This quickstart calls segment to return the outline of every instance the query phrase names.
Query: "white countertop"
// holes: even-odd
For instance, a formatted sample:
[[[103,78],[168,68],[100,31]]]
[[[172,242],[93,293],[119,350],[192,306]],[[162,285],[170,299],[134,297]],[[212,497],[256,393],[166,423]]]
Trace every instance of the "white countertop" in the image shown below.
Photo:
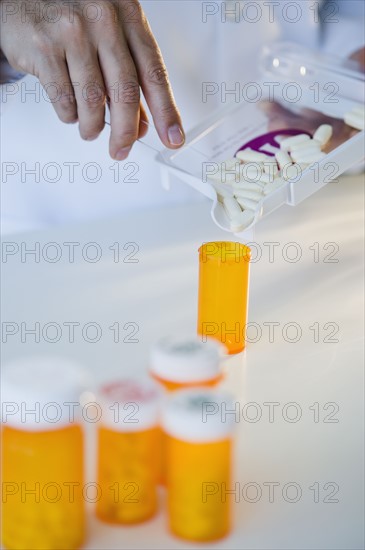
[[[249,315],[251,341],[262,331],[259,341],[249,343],[245,353],[228,360],[226,386],[234,391],[242,411],[237,437],[235,482],[240,490],[250,489],[234,503],[235,526],[230,536],[214,545],[202,545],[202,548],[287,549],[363,549],[363,357],[364,335],[363,299],[364,253],[364,197],[363,176],[345,178],[331,184],[297,207],[283,207],[257,225],[253,258],[260,248],[262,257],[252,264]],[[9,250],[16,251],[2,265],[2,311],[3,331],[11,325],[19,330],[2,345],[3,360],[31,353],[54,354],[79,360],[91,371],[97,382],[131,371],[146,371],[150,344],[163,334],[195,330],[197,302],[198,248],[202,242],[230,237],[212,224],[209,203],[205,202],[138,214],[122,219],[5,238]],[[194,548],[168,535],[163,509],[155,519],[138,527],[109,527],[90,517],[90,535],[85,549],[111,549]],[[138,243],[137,263],[114,262],[112,246],[119,242],[121,258],[134,251],[133,247],[123,250],[124,243]],[[103,256],[94,264],[83,259],[81,248],[93,241]],[[22,263],[20,249],[40,247],[40,260],[37,264],[29,254]],[[287,502],[283,497],[283,486],[289,482],[287,500],[294,498],[295,487],[302,493],[297,502]],[[39,322],[40,342],[24,331]],[[75,249],[75,261],[70,263],[67,242],[80,243]],[[123,341],[138,326],[137,343]],[[269,402],[276,402],[273,422],[269,421]],[[69,322],[75,322],[74,343],[69,339]],[[56,248],[63,258],[54,263],[44,260],[54,256]],[[277,323],[272,343],[267,323]],[[269,482],[276,484],[273,502],[269,499]],[[263,492],[257,503],[249,502],[255,495],[255,488]],[[120,329],[121,342],[113,342],[117,325]],[[95,326],[100,332],[98,342],[85,341],[96,336]],[[97,248],[90,246],[83,251],[93,256]],[[295,263],[289,261],[300,251],[302,257]],[[261,418],[255,423],[248,420],[261,412]],[[268,242],[275,250],[271,263]],[[319,487],[319,502],[315,502],[315,487]],[[297,413],[298,422],[290,421]]]

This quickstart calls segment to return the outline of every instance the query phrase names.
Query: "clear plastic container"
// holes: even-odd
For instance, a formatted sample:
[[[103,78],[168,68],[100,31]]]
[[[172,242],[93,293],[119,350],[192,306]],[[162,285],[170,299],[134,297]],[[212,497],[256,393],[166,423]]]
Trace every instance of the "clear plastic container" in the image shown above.
[[[273,156],[280,144],[273,136],[306,132],[312,135],[319,125],[326,123],[333,125],[333,135],[325,151],[327,155],[321,160],[301,171],[277,190],[263,198],[257,205],[253,222],[242,233],[235,233],[244,240],[250,230],[259,220],[284,204],[295,206],[364,158],[365,140],[363,131],[354,130],[342,122],[346,112],[364,103],[364,73],[360,71],[356,63],[327,56],[287,43],[276,43],[271,49],[265,48],[261,58],[261,80],[258,94],[238,103],[224,107],[188,133],[184,147],[178,150],[164,149],[157,157],[162,167],[164,185],[168,187],[169,175],[174,174],[213,201],[211,212],[214,221],[221,228],[232,233],[229,220],[221,204],[217,199],[217,193],[206,176],[208,163],[219,163],[235,156],[238,150],[254,145],[255,149]]]
[[[82,546],[85,537],[83,440],[83,431],[77,409],[66,405],[80,402],[80,395],[85,388],[85,381],[80,371],[68,363],[52,358],[34,358],[7,365],[2,371],[2,425],[1,434],[2,494],[2,545],[9,550],[32,548],[42,550],[76,549]]]
[[[96,505],[96,513],[100,519],[109,523],[130,524],[139,523],[149,519],[157,512],[157,486],[161,451],[160,444],[159,413],[161,390],[154,381],[142,378],[138,380],[134,379],[125,379],[111,383],[101,388],[98,394],[102,409],[102,416],[98,430],[98,482],[101,492],[101,496]]]
[[[167,460],[167,482],[169,527],[173,534],[183,539],[198,542],[216,541],[229,534],[231,527],[231,495],[222,497],[222,490],[231,489],[232,475],[232,459],[234,415],[230,414],[224,415],[224,410],[234,409],[231,396],[225,393],[201,388],[175,391],[166,404],[162,416],[162,426],[166,434]]]

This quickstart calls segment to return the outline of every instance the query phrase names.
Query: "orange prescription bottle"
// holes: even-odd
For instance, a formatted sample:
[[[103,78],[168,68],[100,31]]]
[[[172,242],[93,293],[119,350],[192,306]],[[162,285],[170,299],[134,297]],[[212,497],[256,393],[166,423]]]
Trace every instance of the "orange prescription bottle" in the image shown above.
[[[83,433],[81,425],[80,395],[85,388],[86,381],[81,371],[69,363],[53,358],[42,357],[22,360],[4,366],[2,373],[2,425],[1,429],[2,497],[2,544],[7,549],[72,550],[81,547],[84,541],[85,531],[83,484]]]
[[[198,542],[208,542],[220,539],[229,533],[231,526],[231,514],[230,497],[227,491],[231,486],[232,435],[235,421],[235,416],[224,412],[234,409],[231,396],[225,393],[202,388],[175,391],[165,404],[162,413],[162,424],[167,440],[167,482],[169,527],[173,534],[186,540]]]
[[[224,350],[223,346],[213,339],[208,339],[204,342],[197,335],[187,336],[166,337],[157,342],[151,351],[150,372],[153,378],[159,382],[167,391],[172,391],[186,387],[202,386],[214,386],[220,382],[222,378],[221,360],[224,354]]]
[[[96,505],[97,516],[102,520],[110,523],[131,524],[142,522],[152,517],[157,512],[157,490],[158,466],[160,462],[159,412],[162,395],[159,385],[148,378],[137,379],[127,378],[104,386],[98,391],[102,414],[98,429],[98,484],[101,496]]]
[[[241,352],[245,346],[245,334],[247,317],[249,282],[249,265],[251,254],[249,247],[237,242],[210,242],[202,245],[199,251],[199,285],[198,308],[198,334],[203,337],[212,337],[225,344],[229,355]]]

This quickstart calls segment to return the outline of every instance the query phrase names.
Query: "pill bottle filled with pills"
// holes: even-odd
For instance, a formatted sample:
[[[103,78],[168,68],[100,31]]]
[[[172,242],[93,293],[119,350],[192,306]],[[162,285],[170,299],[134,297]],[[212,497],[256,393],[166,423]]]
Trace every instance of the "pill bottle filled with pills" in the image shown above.
[[[231,531],[231,497],[227,492],[232,486],[232,448],[235,419],[234,415],[225,412],[234,409],[231,395],[224,392],[202,388],[175,391],[165,403],[162,414],[162,425],[167,441],[167,472],[168,516],[169,528],[174,535],[186,540],[198,542],[211,542],[221,539]]]
[[[72,550],[82,547],[85,537],[84,492],[84,455],[80,397],[87,383],[84,373],[75,365],[56,358],[35,357],[19,360],[4,366],[2,373],[1,478],[3,494],[1,519],[2,529],[2,544],[5,549]]]
[[[199,250],[199,280],[198,303],[198,322],[197,331],[202,339],[213,338],[224,344],[228,353],[233,354],[241,352],[245,346],[245,337],[247,317],[249,284],[249,267],[251,255],[250,248],[238,242],[226,242],[211,242],[203,244]]]
[[[109,523],[130,524],[142,522],[151,518],[157,512],[157,487],[160,459],[160,441],[159,418],[160,402],[162,395],[158,384],[148,378],[127,378],[104,385],[97,393],[102,412],[98,428],[98,453],[97,479],[100,495],[96,505],[96,511],[98,518]]]
[[[150,360],[150,373],[154,379],[160,383],[166,391],[173,391],[187,387],[204,386],[216,386],[222,379],[222,360],[224,353],[224,347],[215,340],[206,337],[204,342],[200,337],[194,335],[188,336],[171,336],[160,339],[152,348]]]

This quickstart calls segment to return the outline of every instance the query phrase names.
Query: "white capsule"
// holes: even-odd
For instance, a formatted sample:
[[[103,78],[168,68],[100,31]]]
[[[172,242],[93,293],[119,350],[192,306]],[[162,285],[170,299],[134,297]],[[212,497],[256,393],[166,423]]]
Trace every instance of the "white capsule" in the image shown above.
[[[269,175],[270,179],[270,181],[275,178],[278,173],[278,166],[275,157],[270,157],[273,159],[272,160],[264,162],[264,168],[265,174]]]
[[[289,165],[284,168],[282,172],[282,178],[286,180],[293,179],[297,180],[301,177],[302,173],[307,166],[306,164],[301,164],[297,164]]]
[[[331,138],[333,133],[333,129],[331,125],[327,124],[322,124],[324,125],[319,126],[317,130],[315,132],[313,136],[313,139],[319,142],[322,148],[323,147],[328,143],[328,142]]]
[[[280,147],[282,151],[289,151],[292,146],[302,142],[307,141],[310,139],[309,135],[305,134],[297,134],[299,135],[292,136],[285,139],[280,143]]]
[[[264,167],[262,163],[247,163],[241,165],[240,175],[245,179],[252,181],[254,181],[259,180],[260,176],[264,173]]]
[[[235,198],[224,198],[223,203],[224,209],[229,219],[234,219],[234,217],[241,213],[242,210],[239,205]]]
[[[262,176],[260,178],[260,182],[265,185],[269,183],[274,180],[274,176],[273,178],[271,175],[264,173],[266,174],[262,174]]]
[[[238,188],[234,189],[234,195],[237,199],[238,201],[238,198],[247,198],[256,202],[259,202],[262,198],[262,190],[258,191],[257,190],[237,189]]]
[[[319,146],[315,144],[311,144],[307,147],[296,151],[292,151],[290,154],[294,162],[301,162],[301,159],[304,157],[316,155],[321,153],[321,150]]]
[[[308,151],[308,153],[306,154],[296,155],[296,162],[298,163],[311,164],[317,162],[321,160],[327,156],[326,153],[319,151]]]
[[[247,210],[255,211],[257,208],[258,202],[249,198],[245,197],[237,197],[237,201],[242,208],[244,210],[249,209]]]
[[[281,171],[285,166],[293,164],[292,163],[292,159],[291,158],[286,151],[281,151],[280,149],[275,155],[277,161]]]
[[[210,182],[210,183],[215,190],[218,196],[218,200],[222,203],[224,198],[233,198],[233,193],[232,189],[228,186],[223,184],[221,184],[214,182]]]
[[[363,105],[356,105],[351,111],[352,114],[360,116],[364,116],[365,114],[365,106]]]
[[[220,165],[222,170],[231,170],[236,169],[240,167],[241,163],[239,159],[234,157],[221,162]]]
[[[271,157],[262,153],[253,150],[249,148],[243,150],[238,152],[236,155],[237,158],[245,162],[262,162],[260,163],[266,162],[269,158],[269,161]]]
[[[263,185],[258,182],[253,182],[242,180],[238,183],[233,183],[232,186],[233,192],[237,190],[241,190],[254,191],[261,193],[262,191]]]
[[[224,171],[220,171],[216,174],[214,174],[208,175],[208,178],[213,181],[218,183],[225,184],[229,184],[235,181],[239,181],[239,177],[237,174],[229,172]]]
[[[242,231],[250,225],[254,220],[254,213],[250,210],[245,210],[239,214],[234,218],[231,221],[231,225],[230,223],[231,230],[235,233]]]
[[[351,113],[347,113],[344,118],[344,122],[349,126],[358,130],[363,130],[365,126],[365,121],[363,116]]]
[[[302,150],[309,147],[317,148],[318,150],[321,148],[321,144],[317,140],[311,139],[308,141],[302,142],[298,144],[292,146],[290,150],[291,153]]]
[[[264,194],[267,195],[275,191],[287,183],[284,179],[280,178],[276,178],[275,180],[266,186],[265,186],[264,190]]]

